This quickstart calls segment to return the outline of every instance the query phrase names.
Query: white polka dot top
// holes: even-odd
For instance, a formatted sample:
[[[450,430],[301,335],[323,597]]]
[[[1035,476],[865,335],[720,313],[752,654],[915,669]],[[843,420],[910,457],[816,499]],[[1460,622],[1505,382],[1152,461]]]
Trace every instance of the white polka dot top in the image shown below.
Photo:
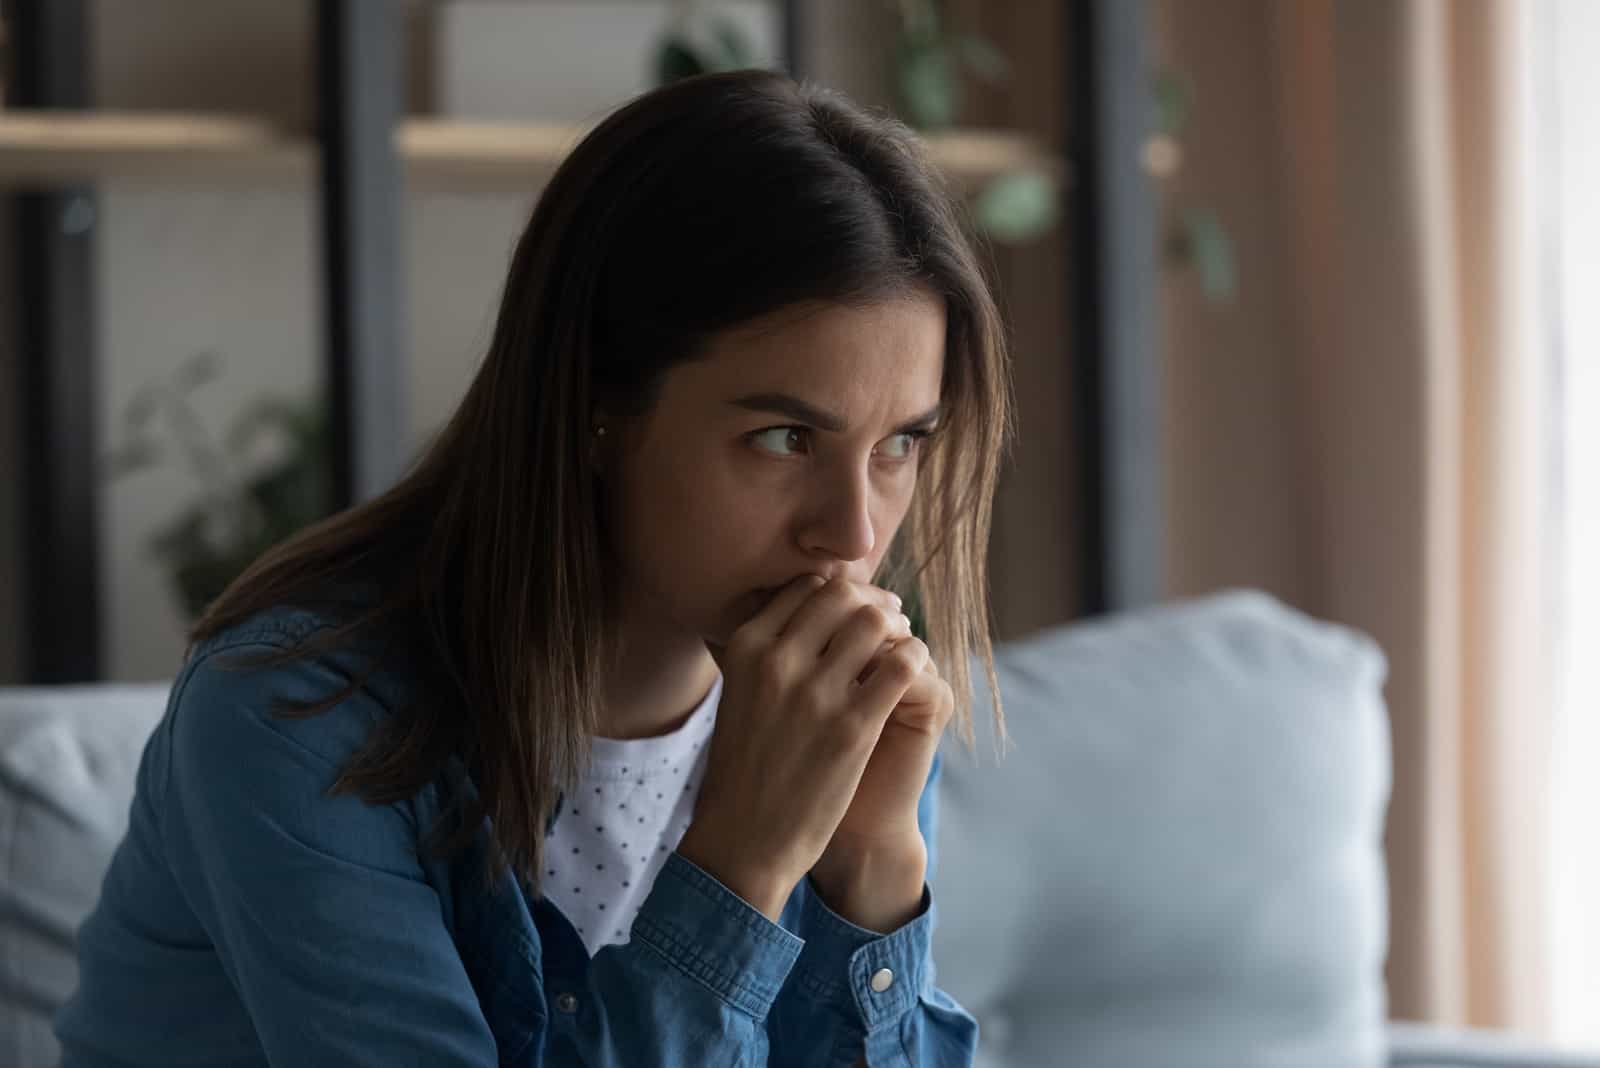
[[[669,853],[676,848],[692,817],[722,690],[720,674],[707,696],[681,727],[663,736],[625,740],[593,737],[591,766],[574,793],[568,797],[547,841],[543,892],[574,925],[591,957],[604,945],[628,942],[631,924]]]

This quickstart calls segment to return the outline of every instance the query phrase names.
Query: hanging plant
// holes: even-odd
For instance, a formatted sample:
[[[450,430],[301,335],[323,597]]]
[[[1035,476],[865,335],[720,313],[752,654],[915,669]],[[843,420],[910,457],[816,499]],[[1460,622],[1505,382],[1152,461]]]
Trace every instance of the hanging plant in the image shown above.
[[[1007,81],[1011,74],[1010,64],[1002,52],[988,40],[973,35],[953,34],[944,28],[937,0],[894,0],[898,31],[891,51],[898,108],[908,124],[922,131],[944,130],[956,124],[965,103],[968,81],[972,76],[995,85]],[[978,226],[990,237],[1003,244],[1026,244],[1055,227],[1059,212],[1055,183],[1051,175],[1036,167],[1014,167],[988,180],[974,195],[973,213]]]
[[[1231,301],[1236,294],[1238,276],[1236,251],[1231,237],[1214,211],[1204,208],[1191,208],[1181,211],[1169,222],[1164,242],[1167,260],[1175,265],[1194,268],[1203,294],[1213,302]],[[1143,162],[1146,172],[1158,181],[1169,182],[1181,171],[1184,158],[1181,136],[1189,121],[1193,105],[1193,93],[1186,80],[1171,72],[1159,71],[1153,81],[1154,132],[1143,148]]]

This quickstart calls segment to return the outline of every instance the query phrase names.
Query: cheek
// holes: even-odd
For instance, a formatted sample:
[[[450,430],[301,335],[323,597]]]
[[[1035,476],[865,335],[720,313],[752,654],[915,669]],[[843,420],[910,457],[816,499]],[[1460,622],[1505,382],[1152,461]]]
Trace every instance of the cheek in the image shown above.
[[[729,593],[726,587],[754,570],[759,580],[769,577],[755,565],[784,519],[768,502],[714,466],[643,465],[631,473],[624,538],[628,560],[647,583],[676,600],[720,599]]]
[[[909,513],[914,498],[915,480],[908,479],[903,485],[894,485],[886,487],[874,512],[874,527],[878,549],[886,552],[888,544],[892,542]]]

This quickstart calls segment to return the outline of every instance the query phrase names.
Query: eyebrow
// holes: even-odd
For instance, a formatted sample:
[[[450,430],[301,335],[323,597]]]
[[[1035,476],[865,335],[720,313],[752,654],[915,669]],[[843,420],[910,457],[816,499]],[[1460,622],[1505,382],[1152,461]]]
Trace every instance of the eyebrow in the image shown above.
[[[841,432],[845,427],[844,419],[791,395],[779,392],[768,392],[745,395],[730,401],[731,405],[754,411],[778,414],[813,426],[828,432]],[[942,405],[935,405],[932,409],[907,421],[891,432],[897,434],[929,429],[937,422],[942,410]]]

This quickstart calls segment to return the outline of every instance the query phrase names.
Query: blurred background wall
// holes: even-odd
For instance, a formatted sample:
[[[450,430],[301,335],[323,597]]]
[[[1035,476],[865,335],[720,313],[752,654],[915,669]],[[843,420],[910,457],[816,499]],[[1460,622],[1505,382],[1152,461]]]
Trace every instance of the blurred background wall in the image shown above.
[[[1239,585],[1262,587],[1299,606],[1312,603],[1311,538],[1301,491],[1307,480],[1303,451],[1285,445],[1294,441],[1300,419],[1291,322],[1285,310],[1291,280],[1282,269],[1290,245],[1281,180],[1283,104],[1275,64],[1274,0],[1217,0],[1203,4],[1166,0],[1151,6],[1158,66],[1184,73],[1194,99],[1184,136],[1181,171],[1163,190],[1168,241],[1183,212],[1202,206],[1226,222],[1236,261],[1236,280],[1230,300],[1208,297],[1195,273],[1167,262],[1160,284],[1167,465],[1168,589],[1175,597]]]

